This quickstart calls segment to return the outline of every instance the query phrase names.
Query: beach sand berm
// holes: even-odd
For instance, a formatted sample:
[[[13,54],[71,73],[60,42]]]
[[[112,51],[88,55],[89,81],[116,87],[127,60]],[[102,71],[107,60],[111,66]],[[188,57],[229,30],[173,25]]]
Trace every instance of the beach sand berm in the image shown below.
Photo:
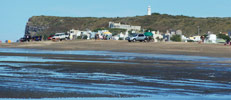
[[[158,43],[152,42],[147,43],[143,42],[137,42],[133,43],[133,42],[122,41],[108,40],[110,41],[102,40],[96,40],[98,41],[92,40],[75,40],[73,41],[69,41],[55,42],[51,41],[35,42],[21,43],[1,44],[0,45],[1,48],[26,48],[35,49],[56,50],[88,50],[109,51],[127,52],[146,53],[167,54],[192,55],[201,56],[224,57],[231,57],[231,46],[226,46],[223,44],[210,44],[200,43],[202,44],[197,43],[193,43],[175,42],[156,42]]]

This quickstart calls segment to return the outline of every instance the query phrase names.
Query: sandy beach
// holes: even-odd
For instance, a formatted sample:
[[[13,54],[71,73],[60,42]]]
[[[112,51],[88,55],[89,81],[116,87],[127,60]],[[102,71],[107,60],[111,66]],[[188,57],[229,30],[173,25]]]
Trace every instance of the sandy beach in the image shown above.
[[[166,54],[170,54],[191,55],[203,56],[222,57],[231,57],[231,46],[226,46],[223,44],[206,44],[202,43],[202,44],[197,43],[193,43],[173,42],[160,42],[156,43],[152,42],[148,43],[140,42],[130,43],[126,41],[116,41],[110,40],[112,41],[96,40],[98,41],[92,40],[77,40],[73,41],[69,41],[55,42],[51,41],[37,42],[20,43],[4,44],[0,44],[0,48],[26,48],[35,49],[56,50],[88,50],[109,51],[128,52],[145,53]]]

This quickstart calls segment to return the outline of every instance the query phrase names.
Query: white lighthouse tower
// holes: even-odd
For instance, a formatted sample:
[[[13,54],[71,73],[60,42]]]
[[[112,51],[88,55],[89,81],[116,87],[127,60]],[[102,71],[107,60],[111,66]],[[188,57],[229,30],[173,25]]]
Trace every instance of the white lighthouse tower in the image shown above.
[[[151,6],[148,6],[148,15],[151,15]]]

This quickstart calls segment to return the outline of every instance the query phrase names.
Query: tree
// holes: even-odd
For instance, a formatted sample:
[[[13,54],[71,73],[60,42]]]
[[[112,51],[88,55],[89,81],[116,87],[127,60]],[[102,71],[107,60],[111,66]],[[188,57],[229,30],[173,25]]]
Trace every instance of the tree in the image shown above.
[[[173,35],[171,38],[171,40],[177,42],[181,42],[181,35]]]
[[[219,38],[223,39],[227,41],[228,40],[229,42],[230,38],[230,37],[224,34],[218,34],[218,38]]]
[[[114,36],[122,32],[123,33],[127,32],[126,31],[126,29],[123,29],[113,28],[108,30],[112,33],[113,37]]]
[[[144,31],[147,32],[149,32],[156,31],[156,30],[152,28],[148,28]]]
[[[152,15],[162,15],[159,13],[152,13]]]
[[[100,30],[106,30],[106,28],[96,28],[98,29],[94,29],[93,32],[98,32]]]

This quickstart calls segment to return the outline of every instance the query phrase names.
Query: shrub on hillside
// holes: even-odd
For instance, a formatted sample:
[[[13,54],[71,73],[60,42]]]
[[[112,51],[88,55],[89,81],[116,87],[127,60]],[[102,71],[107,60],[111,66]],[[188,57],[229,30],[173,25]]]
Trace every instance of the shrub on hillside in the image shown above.
[[[229,42],[230,38],[230,37],[224,34],[218,34],[218,36],[216,37],[223,39],[227,41],[228,40]]]
[[[179,35],[173,35],[171,38],[171,40],[177,42],[181,42],[181,36]]]

